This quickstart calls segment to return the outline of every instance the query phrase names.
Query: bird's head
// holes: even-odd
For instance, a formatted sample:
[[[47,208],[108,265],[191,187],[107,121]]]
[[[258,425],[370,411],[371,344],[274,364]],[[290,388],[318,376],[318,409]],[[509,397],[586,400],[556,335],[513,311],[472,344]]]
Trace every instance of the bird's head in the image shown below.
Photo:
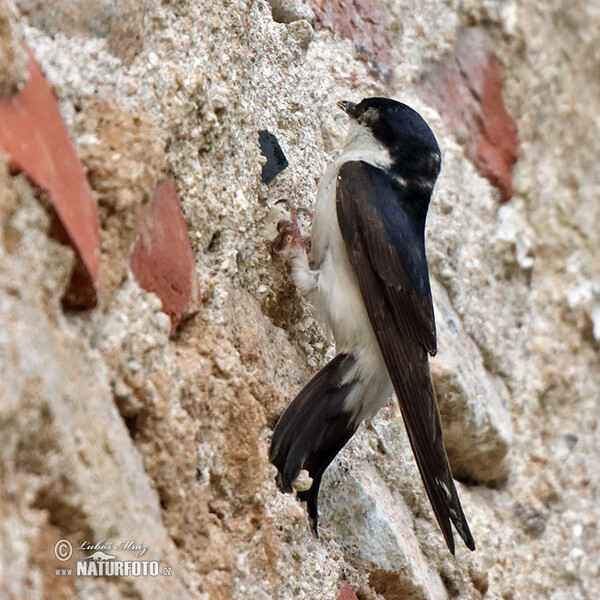
[[[415,110],[400,102],[387,98],[375,97],[363,99],[359,104],[347,101],[337,103],[351,118],[358,127],[351,129],[351,143],[360,137],[365,138],[368,133],[379,146],[389,154],[389,170],[410,185],[433,188],[441,167],[441,154],[435,136],[426,122]]]

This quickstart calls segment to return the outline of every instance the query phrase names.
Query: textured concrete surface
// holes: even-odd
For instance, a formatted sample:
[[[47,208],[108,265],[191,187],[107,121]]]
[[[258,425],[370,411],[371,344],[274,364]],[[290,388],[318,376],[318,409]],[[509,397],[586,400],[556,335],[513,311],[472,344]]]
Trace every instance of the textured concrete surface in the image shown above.
[[[512,428],[509,403],[510,395],[501,378],[493,377],[486,369],[480,352],[473,340],[467,335],[458,316],[453,310],[446,291],[437,281],[433,279],[432,284],[439,352],[430,362],[441,412],[445,443],[454,476],[470,481],[487,482],[500,479],[509,473],[510,463],[509,456],[512,440]]]
[[[387,82],[357,52],[352,41],[316,24],[315,5],[303,0],[230,2],[142,1],[128,3],[18,0],[2,2],[2,43],[13,49],[23,40],[31,48],[55,94],[97,202],[101,226],[101,298],[96,310],[66,313],[59,302],[74,268],[72,252],[48,238],[48,217],[29,183],[0,164],[0,423],[0,596],[11,598],[143,598],[180,596],[203,599],[338,598],[346,582],[360,600],[388,600],[399,597],[588,600],[600,597],[599,474],[600,335],[599,158],[600,67],[596,41],[600,17],[595,2],[447,2],[436,0],[383,3],[393,72]],[[449,555],[430,511],[396,406],[391,401],[342,453],[324,482],[322,538],[312,535],[302,505],[277,491],[266,455],[272,427],[291,397],[334,350],[308,304],[294,292],[285,261],[271,259],[269,245],[280,197],[310,207],[320,175],[343,141],[347,119],[334,102],[384,94],[412,104],[430,122],[443,150],[443,166],[428,220],[427,242],[431,272],[444,290],[435,295],[441,322],[457,324],[439,332],[446,349],[434,371],[463,502],[478,548]],[[482,25],[493,42],[506,110],[518,124],[520,157],[513,172],[513,198],[501,206],[489,181],[479,175],[464,143],[419,86],[452,51],[463,29]],[[156,296],[139,289],[127,267],[142,208],[168,174],[181,200],[200,280],[202,307],[170,340],[171,324]],[[76,541],[90,538],[145,542],[160,562],[172,566],[174,576],[148,579],[60,577],[53,549],[61,537]],[[262,183],[258,132],[262,128],[276,134],[290,164],[269,186]],[[13,81],[0,89],[15,90],[25,79],[17,53],[0,57],[0,75]],[[384,536],[388,552],[379,551],[376,536]]]

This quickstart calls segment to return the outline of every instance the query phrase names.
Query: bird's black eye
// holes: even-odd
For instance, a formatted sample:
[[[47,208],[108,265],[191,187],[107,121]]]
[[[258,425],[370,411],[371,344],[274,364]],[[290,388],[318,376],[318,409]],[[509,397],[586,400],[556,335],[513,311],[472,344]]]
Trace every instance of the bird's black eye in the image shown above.
[[[379,123],[380,119],[380,114],[378,110],[373,107],[369,108],[360,115],[358,119],[358,122],[372,128]]]

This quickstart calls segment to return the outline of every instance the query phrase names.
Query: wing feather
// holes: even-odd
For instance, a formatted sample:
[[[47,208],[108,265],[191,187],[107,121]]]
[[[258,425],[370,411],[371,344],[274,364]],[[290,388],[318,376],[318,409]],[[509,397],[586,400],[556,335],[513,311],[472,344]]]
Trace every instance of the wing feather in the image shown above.
[[[407,190],[400,187],[380,169],[366,163],[352,161],[342,166],[337,180],[336,201],[338,221],[349,259],[357,277],[361,293],[397,396],[413,452],[431,504],[449,549],[454,553],[454,543],[451,527],[451,521],[469,548],[475,547],[454,483],[443,442],[439,411],[430,375],[428,355],[436,352],[435,325],[423,237],[424,219],[411,205]]]

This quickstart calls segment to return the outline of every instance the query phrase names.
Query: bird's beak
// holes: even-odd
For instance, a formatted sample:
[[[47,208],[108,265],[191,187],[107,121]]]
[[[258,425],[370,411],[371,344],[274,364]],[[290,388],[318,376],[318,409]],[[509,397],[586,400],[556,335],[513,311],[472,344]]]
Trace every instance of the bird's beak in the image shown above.
[[[344,112],[354,119],[356,118],[356,112],[357,104],[349,101],[339,101],[337,104]]]

